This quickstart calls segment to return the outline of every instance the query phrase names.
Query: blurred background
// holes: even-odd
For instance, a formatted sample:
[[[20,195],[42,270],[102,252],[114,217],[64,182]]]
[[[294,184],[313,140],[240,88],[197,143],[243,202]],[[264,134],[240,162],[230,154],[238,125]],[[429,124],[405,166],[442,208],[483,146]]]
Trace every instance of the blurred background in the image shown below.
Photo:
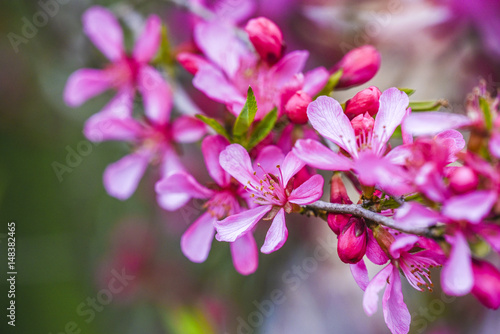
[[[299,216],[288,222],[290,236],[284,248],[270,255],[260,254],[258,272],[247,277],[237,274],[232,266],[228,244],[214,242],[210,256],[204,264],[193,264],[182,255],[179,245],[180,236],[200,211],[200,203],[193,202],[185,209],[172,214],[162,211],[155,203],[153,171],[148,172],[133,197],[123,202],[106,195],[102,183],[102,173],[107,165],[125,155],[128,149],[124,143],[89,143],[82,134],[83,123],[91,115],[101,109],[111,96],[105,94],[74,110],[64,105],[61,96],[68,76],[80,67],[101,67],[105,60],[82,33],[81,14],[95,3],[109,7],[125,22],[156,12],[166,23],[174,52],[190,42],[191,14],[169,1],[18,0],[0,2],[0,234],[0,282],[1,308],[7,315],[7,223],[16,222],[16,328],[8,327],[5,315],[1,315],[0,333],[307,333],[387,333],[381,310],[369,319],[362,310],[362,292],[351,277],[348,266],[338,261],[335,236],[321,220]],[[500,85],[500,2],[496,0],[434,0],[347,1],[255,0],[254,16],[262,15],[274,20],[283,30],[288,50],[306,49],[312,52],[307,67],[332,67],[349,49],[366,44],[376,45],[382,53],[382,67],[375,78],[359,89],[375,84],[382,90],[394,86],[416,88],[415,100],[447,98],[452,112],[461,112],[466,94],[483,77],[492,91]],[[415,291],[403,280],[404,295],[413,319],[412,333],[499,333],[500,313],[486,310],[472,297],[454,298],[444,296],[438,286],[432,293]],[[209,113],[219,112],[221,107],[190,89],[190,75],[178,69],[178,75],[200,108]],[[185,148],[186,159],[191,167],[202,162],[198,143]],[[343,101],[353,96],[356,91],[348,90],[335,95]],[[262,244],[266,225],[257,231],[257,243]],[[220,0],[235,8],[238,0]],[[439,286],[439,275],[436,271],[433,282]],[[218,5],[208,1],[207,7]]]

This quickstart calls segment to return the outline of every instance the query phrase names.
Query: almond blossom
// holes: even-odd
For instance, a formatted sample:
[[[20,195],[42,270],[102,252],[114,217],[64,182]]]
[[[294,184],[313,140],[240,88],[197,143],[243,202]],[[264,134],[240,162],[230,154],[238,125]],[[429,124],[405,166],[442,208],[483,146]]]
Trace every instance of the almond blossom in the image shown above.
[[[257,223],[267,214],[266,219],[273,220],[267,233],[265,241],[260,250],[264,253],[271,253],[281,248],[287,239],[288,232],[285,222],[285,214],[294,211],[294,206],[310,204],[322,197],[324,180],[320,175],[314,175],[294,190],[292,178],[306,165],[291,152],[284,156],[281,150],[274,146],[268,146],[262,149],[253,166],[247,151],[240,144],[231,144],[220,154],[220,163],[223,169],[244,186],[249,195],[259,206],[228,217],[215,223],[217,240],[232,242],[252,230]]]

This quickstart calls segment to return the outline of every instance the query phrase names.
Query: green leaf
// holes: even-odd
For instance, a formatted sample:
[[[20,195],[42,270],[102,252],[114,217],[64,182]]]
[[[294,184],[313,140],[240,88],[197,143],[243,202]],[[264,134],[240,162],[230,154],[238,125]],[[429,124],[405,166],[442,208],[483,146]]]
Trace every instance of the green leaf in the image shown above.
[[[237,137],[241,136],[246,133],[253,122],[257,111],[257,103],[253,91],[250,86],[247,93],[247,99],[245,104],[242,110],[236,120],[233,129],[233,136]]]
[[[484,116],[485,124],[488,130],[491,130],[493,125],[492,117],[489,104],[488,103],[486,99],[482,97],[479,97],[479,105],[482,111]]]
[[[198,114],[195,116],[209,126],[219,134],[225,137],[229,140],[230,140],[230,136],[229,135],[223,126],[214,119],[212,118],[207,117],[201,114]]]
[[[259,143],[270,133],[274,126],[277,120],[277,108],[274,108],[260,121],[251,134],[247,148],[249,150],[256,146]]]
[[[415,89],[407,88],[397,88],[401,91],[404,92],[409,96],[413,95],[416,91]]]
[[[338,83],[341,77],[342,77],[343,71],[342,69],[341,69],[331,75],[323,89],[316,95],[315,100],[318,96],[325,95],[329,95],[334,89]]]
[[[434,111],[438,110],[443,106],[448,106],[448,102],[444,100],[435,100],[433,101],[413,101],[409,103],[409,107],[411,107],[413,112],[414,111],[418,112],[421,111]]]

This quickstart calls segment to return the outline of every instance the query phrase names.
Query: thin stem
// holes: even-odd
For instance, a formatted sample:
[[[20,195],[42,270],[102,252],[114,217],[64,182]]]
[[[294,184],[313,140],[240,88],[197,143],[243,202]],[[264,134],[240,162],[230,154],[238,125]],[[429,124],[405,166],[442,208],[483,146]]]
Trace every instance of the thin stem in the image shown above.
[[[364,208],[360,205],[354,204],[340,204],[321,201],[316,202],[302,207],[307,211],[308,210],[312,211],[317,215],[324,215],[327,213],[350,214],[359,217],[361,217],[384,226],[409,234],[424,236],[432,238],[439,238],[442,236],[435,227],[425,228],[416,227],[400,226],[391,218],[382,215]]]

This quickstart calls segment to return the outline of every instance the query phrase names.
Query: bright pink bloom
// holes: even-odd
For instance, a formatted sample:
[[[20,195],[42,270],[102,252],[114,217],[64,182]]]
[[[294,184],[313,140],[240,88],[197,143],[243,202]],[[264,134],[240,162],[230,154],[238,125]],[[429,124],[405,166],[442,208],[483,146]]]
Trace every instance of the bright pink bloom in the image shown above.
[[[202,149],[209,174],[215,182],[216,186],[208,188],[198,183],[194,177],[186,172],[176,172],[161,180],[156,185],[156,191],[160,199],[164,195],[179,198],[177,207],[170,206],[168,210],[176,210],[192,198],[206,199],[204,206],[207,210],[186,230],[181,239],[181,248],[185,256],[193,262],[204,262],[208,256],[215,233],[214,222],[242,211],[240,202],[248,202],[248,195],[241,185],[232,183],[230,175],[219,165],[219,155],[229,144],[226,139],[221,136],[207,136],[202,143]],[[251,232],[242,235],[231,243],[231,250],[234,266],[238,272],[244,275],[249,275],[257,269],[258,263],[258,253],[256,244]]]
[[[301,90],[299,90],[287,101],[284,107],[285,112],[292,123],[299,124],[303,124],[307,123],[308,119],[307,114],[307,107],[312,101],[311,97],[305,92]]]
[[[463,194],[475,190],[478,185],[479,181],[478,177],[474,171],[470,168],[466,166],[461,166],[463,167],[458,167],[452,170],[449,177],[449,181],[450,189],[457,194]]]
[[[347,191],[340,175],[336,174],[331,178],[330,185],[330,203],[347,204],[353,204],[348,195]],[[351,215],[343,214],[334,214],[330,213],[327,218],[327,222],[329,226],[335,234],[339,235],[344,228],[347,224]]]
[[[249,20],[245,28],[251,42],[262,59],[270,64],[274,64],[280,59],[281,59],[284,48],[284,44],[282,32],[276,24],[268,19],[263,17],[253,19]]]
[[[338,236],[337,250],[340,259],[345,263],[357,263],[362,259],[366,252],[367,243],[368,239],[367,230],[364,220],[356,217],[351,217]]]
[[[498,309],[500,306],[500,271],[488,262],[477,260],[473,260],[472,264],[474,279],[474,285],[471,292],[481,303],[487,307],[494,309]]]
[[[337,85],[336,88],[347,88],[365,83],[374,77],[380,66],[381,59],[380,54],[372,45],[364,45],[348,52],[329,72],[334,73],[341,69],[343,70],[342,76]]]
[[[385,190],[393,194],[402,194],[409,191],[408,181],[404,172],[400,167],[393,164],[383,158],[387,149],[387,144],[394,131],[407,114],[407,109],[409,101],[407,95],[396,88],[391,88],[383,92],[380,98],[380,108],[372,128],[368,127],[365,131],[359,131],[357,136],[349,118],[345,115],[341,106],[337,101],[329,97],[321,96],[309,105],[307,113],[310,121],[314,128],[324,137],[333,142],[350,155],[350,159],[342,154],[336,153],[314,140],[298,140],[293,150],[296,155],[310,166],[326,170],[342,171],[355,170],[364,185],[371,186],[378,184]]]
[[[357,116],[357,115],[367,113],[371,116],[375,116],[379,109],[379,100],[382,93],[377,87],[371,85],[371,87],[364,89],[356,94],[353,98],[346,101],[345,110],[345,114],[351,119]]]
[[[294,190],[292,177],[304,167],[304,163],[291,152],[284,156],[281,150],[274,146],[268,146],[261,151],[253,166],[247,151],[238,144],[232,144],[223,151],[220,156],[221,167],[242,184],[258,206],[254,208],[229,217],[215,223],[217,234],[216,238],[220,241],[226,241],[233,242],[242,235],[251,231],[256,224],[268,213],[267,219],[274,219],[267,233],[265,242],[261,249],[262,253],[271,253],[281,248],[287,239],[288,233],[285,223],[285,212],[289,213],[293,211],[293,205],[306,205],[314,202],[322,196],[324,179],[319,175],[314,175]]]
[[[104,70],[90,69],[81,69],[73,73],[69,78],[65,88],[64,97],[65,102],[70,106],[77,107],[89,99],[109,89],[113,88],[122,94],[129,94],[133,96],[136,86],[144,98],[145,112],[149,118],[163,123],[166,119],[156,119],[163,114],[165,109],[169,109],[171,101],[164,96],[170,96],[169,88],[159,72],[148,64],[156,53],[160,44],[161,34],[161,20],[155,15],[150,16],[145,24],[144,30],[135,45],[131,55],[125,53],[123,42],[123,33],[118,21],[114,15],[109,10],[99,6],[94,6],[86,11],[83,16],[84,31],[94,44],[111,62]],[[132,112],[131,108],[128,112]]]

